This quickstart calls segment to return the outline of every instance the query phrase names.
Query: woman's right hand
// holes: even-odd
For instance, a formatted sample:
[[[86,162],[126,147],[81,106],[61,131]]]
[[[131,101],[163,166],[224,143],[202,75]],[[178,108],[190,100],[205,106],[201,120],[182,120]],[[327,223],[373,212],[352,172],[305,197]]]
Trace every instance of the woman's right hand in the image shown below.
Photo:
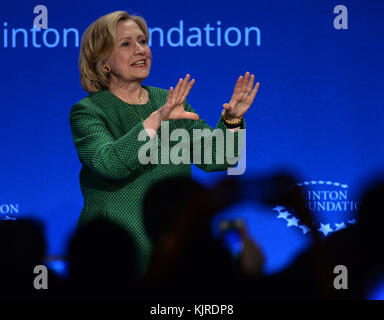
[[[159,109],[160,117],[161,121],[169,120],[174,119],[185,119],[198,120],[199,116],[195,113],[185,111],[184,106],[184,102],[190,91],[195,82],[194,78],[190,81],[190,76],[188,73],[184,79],[181,78],[174,89],[171,87],[168,94],[166,103]]]

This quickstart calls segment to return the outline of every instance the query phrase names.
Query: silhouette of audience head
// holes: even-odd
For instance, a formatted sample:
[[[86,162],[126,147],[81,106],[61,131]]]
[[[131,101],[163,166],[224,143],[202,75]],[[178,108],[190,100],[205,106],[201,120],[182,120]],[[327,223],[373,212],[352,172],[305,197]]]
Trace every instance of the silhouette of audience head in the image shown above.
[[[35,277],[34,270],[35,266],[43,264],[46,247],[42,225],[35,221],[30,219],[21,219],[14,221],[9,220],[0,222],[0,273],[2,276],[2,282],[0,288],[0,297],[3,299],[31,299],[38,298],[39,296],[33,286],[33,282]]]
[[[222,290],[224,285],[229,290],[231,281],[236,278],[235,265],[230,253],[222,244],[220,240],[214,239],[211,230],[211,218],[216,212],[217,206],[212,192],[191,178],[187,177],[176,177],[159,181],[150,188],[144,199],[144,220],[146,229],[151,239],[155,242],[154,251],[149,270],[149,279],[157,290],[154,297],[192,299],[201,299],[219,297],[223,296],[228,297],[228,290]]]
[[[127,299],[134,289],[138,275],[138,270],[134,243],[129,233],[120,226],[103,218],[96,218],[83,226],[75,233],[70,242],[68,252],[69,275],[72,298],[107,299]]]
[[[359,212],[359,218],[358,225],[361,233],[360,236],[364,249],[363,251],[364,263],[369,270],[369,272],[384,274],[384,254],[381,245],[383,241],[384,213],[384,178],[371,183],[369,187],[364,191]]]
[[[178,176],[161,180],[155,183],[150,187],[145,196],[143,202],[143,208],[144,224],[147,234],[153,242],[156,242],[163,233],[168,231],[177,218],[181,213],[185,204],[198,193],[207,191],[205,187],[191,178],[184,176]]]

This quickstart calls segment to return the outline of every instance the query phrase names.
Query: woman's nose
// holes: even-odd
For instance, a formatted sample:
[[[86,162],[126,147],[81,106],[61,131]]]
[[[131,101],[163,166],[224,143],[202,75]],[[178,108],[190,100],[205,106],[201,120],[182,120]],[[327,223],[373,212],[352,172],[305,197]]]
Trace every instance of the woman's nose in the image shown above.
[[[136,43],[135,52],[138,54],[143,54],[145,50],[144,51],[144,47],[139,43]]]

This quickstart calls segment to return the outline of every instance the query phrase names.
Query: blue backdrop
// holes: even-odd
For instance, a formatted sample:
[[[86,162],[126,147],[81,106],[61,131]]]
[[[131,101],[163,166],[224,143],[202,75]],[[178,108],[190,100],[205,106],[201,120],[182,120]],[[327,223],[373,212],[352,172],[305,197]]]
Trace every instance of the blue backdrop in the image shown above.
[[[86,27],[102,15],[119,9],[144,16],[152,32],[151,46],[153,57],[151,74],[144,84],[166,88],[175,85],[179,77],[189,72],[197,81],[188,99],[193,108],[214,127],[225,102],[229,100],[237,77],[247,71],[254,73],[261,86],[253,105],[247,114],[247,168],[244,177],[271,172],[277,168],[292,168],[301,174],[302,182],[309,187],[308,202],[316,213],[321,231],[325,236],[353,223],[360,189],[365,177],[382,168],[384,156],[381,138],[383,122],[382,58],[384,33],[382,20],[384,2],[379,0],[306,1],[300,0],[176,1],[172,0],[154,1],[47,1],[2,1],[0,5],[1,104],[0,219],[13,219],[25,216],[35,217],[44,221],[50,256],[65,254],[66,243],[78,219],[82,206],[78,177],[80,165],[72,140],[68,118],[71,106],[86,95],[79,83],[78,58],[81,36]],[[268,272],[274,272],[288,263],[308,243],[309,235],[298,220],[283,208],[268,208],[244,203],[219,216],[240,216],[245,219],[252,236],[259,242],[266,255]],[[32,31],[35,5],[44,4],[48,10],[48,30]],[[348,9],[348,29],[336,29],[334,7],[341,4]],[[208,174],[193,168],[193,176],[209,184],[225,173]]]

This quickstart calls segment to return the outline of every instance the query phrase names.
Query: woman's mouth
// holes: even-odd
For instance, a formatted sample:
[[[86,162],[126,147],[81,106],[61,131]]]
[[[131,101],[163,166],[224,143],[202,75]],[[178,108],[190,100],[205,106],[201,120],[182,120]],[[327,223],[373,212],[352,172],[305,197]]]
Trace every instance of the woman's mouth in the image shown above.
[[[136,63],[131,64],[132,67],[138,68],[142,68],[146,67],[146,60],[142,59],[141,60],[134,62]]]

